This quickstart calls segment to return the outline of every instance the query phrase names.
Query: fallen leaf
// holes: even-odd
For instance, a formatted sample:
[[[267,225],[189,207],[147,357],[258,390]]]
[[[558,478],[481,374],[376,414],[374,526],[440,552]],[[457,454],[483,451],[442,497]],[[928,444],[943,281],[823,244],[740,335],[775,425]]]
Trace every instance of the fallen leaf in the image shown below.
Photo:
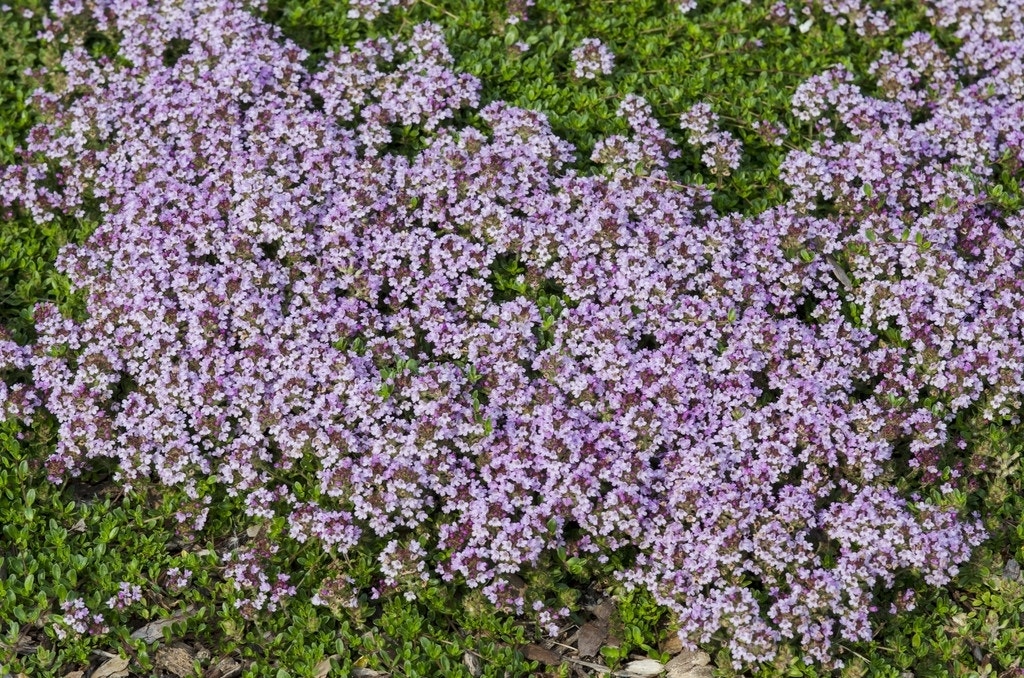
[[[149,623],[133,632],[130,637],[133,639],[140,639],[149,644],[163,639],[163,629],[169,627],[175,623],[186,620],[189,617],[183,613],[178,613],[167,618],[159,619]]]
[[[605,599],[590,610],[598,620],[607,622],[611,617],[615,610],[615,606],[611,599]]]
[[[105,662],[93,672],[91,678],[126,678],[129,674],[128,668],[129,666],[129,659],[118,657],[114,657]]]
[[[241,673],[242,668],[241,664],[229,657],[223,657],[216,664],[205,672],[204,678],[231,678]]]
[[[482,664],[479,657],[475,654],[471,652],[466,652],[463,656],[462,660],[463,664],[474,678],[478,678],[483,672]]]
[[[333,655],[323,659],[314,668],[314,673],[313,671],[314,678],[324,678],[329,674],[332,667],[332,660],[340,659],[340,655]]]
[[[14,649],[17,654],[32,654],[38,649],[39,643],[29,636],[22,636],[16,641]],[[10,678],[10,674],[3,674],[6,678]],[[26,675],[27,674],[18,674],[16,678]],[[4,578],[0,577],[0,581]]]
[[[700,651],[683,651],[668,663],[667,668],[677,668],[688,669],[695,666],[707,666],[710,662],[710,657],[706,652]]]
[[[368,668],[356,667],[353,670],[351,675],[355,678],[374,678],[385,677],[388,675]]]
[[[853,284],[845,270],[834,258],[829,255],[826,255],[826,260],[830,265],[836,278],[848,289],[853,289]]]
[[[169,647],[160,647],[156,652],[154,662],[155,666],[181,678],[191,675],[193,671],[194,656],[190,650],[180,646],[171,646]]]
[[[661,673],[666,668],[662,663],[652,659],[642,659],[628,663],[623,669],[626,674],[633,676],[655,676]]]
[[[676,655],[683,651],[682,641],[677,633],[671,633],[662,643],[660,648],[662,652],[672,655]]]
[[[577,647],[581,657],[590,657],[595,656],[607,637],[608,633],[608,627],[607,622],[588,622],[580,629],[577,641]]]
[[[666,673],[666,678],[713,678],[715,669],[709,666],[694,666],[688,670],[681,672],[670,672]]]
[[[713,675],[714,669],[708,666],[711,657],[706,653],[701,651],[685,651],[672,659],[665,667],[667,678],[704,678]]]
[[[529,660],[534,661],[538,661],[547,665],[560,665],[562,662],[562,656],[551,650],[535,644],[529,644],[523,650],[524,656]]]

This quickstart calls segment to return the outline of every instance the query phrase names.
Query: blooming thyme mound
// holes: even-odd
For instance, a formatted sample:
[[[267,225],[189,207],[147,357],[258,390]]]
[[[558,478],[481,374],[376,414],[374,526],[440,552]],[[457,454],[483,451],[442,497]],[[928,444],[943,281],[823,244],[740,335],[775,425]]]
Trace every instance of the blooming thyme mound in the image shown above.
[[[56,5],[60,34],[73,42],[83,20],[118,31],[122,60],[95,58],[80,46],[66,52],[66,89],[36,97],[51,119],[31,132],[25,164],[5,170],[4,192],[39,220],[98,208],[103,220],[85,245],[65,247],[57,264],[87,296],[87,317],[70,320],[46,304],[36,310],[39,341],[29,349],[2,342],[4,366],[33,370],[35,390],[7,409],[16,414],[37,399],[60,423],[60,437],[48,467],[54,479],[77,473],[93,458],[117,459],[122,483],[149,477],[186,488],[202,507],[214,482],[242,497],[253,521],[287,517],[291,538],[342,554],[371,539],[380,540],[382,583],[409,587],[437,577],[481,587],[494,602],[526,610],[504,578],[556,548],[604,559],[614,552],[637,554],[620,578],[647,589],[676,613],[684,638],[696,643],[723,629],[736,662],[767,660],[789,639],[822,663],[833,664],[838,639],[868,640],[874,595],[906,570],[944,584],[981,538],[980,526],[951,507],[895,491],[893,475],[916,475],[949,494],[943,474],[962,444],[946,427],[973,407],[993,418],[1015,416],[1022,392],[1021,218],[1002,214],[971,182],[1009,154],[1020,160],[1019,37],[979,29],[939,67],[914,55],[939,49],[914,35],[904,55],[884,55],[875,67],[885,99],[867,97],[838,69],[809,81],[794,101],[826,139],[785,163],[793,200],[753,218],[715,214],[706,189],[673,184],[665,170],[679,150],[640,97],[627,97],[620,111],[633,131],[596,143],[594,175],[570,169],[574,148],[553,134],[543,115],[494,102],[478,111],[488,131],[453,126],[456,111],[478,107],[478,82],[455,72],[438,28],[422,24],[409,40],[375,39],[330,53],[314,74],[301,66],[306,54],[236,4],[204,2],[132,3],[119,0],[92,7]],[[296,592],[285,573],[270,573],[276,546],[262,537],[230,556],[228,567],[247,615],[271,611]],[[429,141],[414,155],[392,147],[397,128],[420,126]],[[342,572],[315,596],[324,604],[352,599],[351,583]],[[962,6],[943,1],[936,11],[954,23]]]

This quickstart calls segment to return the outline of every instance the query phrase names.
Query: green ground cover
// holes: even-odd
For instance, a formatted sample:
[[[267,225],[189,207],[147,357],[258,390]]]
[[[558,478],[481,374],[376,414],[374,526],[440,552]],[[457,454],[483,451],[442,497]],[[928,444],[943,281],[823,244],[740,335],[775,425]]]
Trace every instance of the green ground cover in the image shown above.
[[[200,533],[180,533],[176,513],[196,510],[186,495],[153,485],[126,494],[111,482],[112,468],[102,468],[58,487],[47,482],[42,464],[53,444],[54,422],[39,416],[31,426],[6,421],[0,434],[0,675],[59,676],[101,664],[108,654],[128,657],[138,675],[161,675],[156,659],[159,645],[180,641],[208,652],[194,655],[196,674],[205,675],[227,657],[248,675],[302,676],[330,666],[340,676],[364,667],[394,676],[471,676],[474,655],[484,676],[571,675],[572,664],[554,667],[529,659],[523,649],[545,637],[539,627],[489,608],[477,592],[455,587],[428,587],[417,599],[362,600],[357,609],[331,614],[308,603],[316,576],[338,566],[328,555],[289,542],[278,556],[304,595],[257,622],[247,622],[232,606],[234,591],[221,577],[218,557],[245,535],[238,501],[223,495]],[[508,25],[505,1],[421,0],[371,24],[347,19],[347,3],[322,0],[274,0],[265,15],[317,57],[332,47],[381,34],[402,33],[424,19],[443,25],[459,69],[481,77],[485,101],[500,100],[547,113],[557,133],[577,145],[582,168],[596,139],[626,130],[614,113],[623,94],[643,94],[667,128],[675,130],[679,113],[698,101],[710,101],[746,149],[741,169],[724,179],[702,173],[698,151],[686,146],[671,170],[680,182],[712,185],[719,210],[755,213],[784,199],[777,168],[788,149],[809,143],[811,129],[789,114],[789,99],[799,82],[839,62],[861,75],[882,50],[897,50],[904,37],[917,30],[929,31],[944,45],[953,39],[932,27],[917,2],[896,2],[887,6],[896,26],[884,35],[865,40],[816,9],[806,30],[771,20],[768,1],[701,0],[697,9],[684,15],[673,2],[638,0],[628,2],[539,0],[526,21]],[[950,588],[920,591],[914,610],[895,615],[880,614],[873,643],[847,646],[845,676],[1024,676],[1024,583],[1015,564],[1024,560],[1024,427],[967,424],[970,485],[963,501],[982,514],[991,536]],[[673,621],[643,593],[622,591],[610,576],[617,563],[602,565],[554,555],[524,575],[522,585],[578,612],[598,594],[615,596],[615,643],[607,643],[599,659],[614,668],[633,657],[668,658],[660,649]],[[39,300],[54,300],[68,309],[76,303],[52,265],[61,244],[86,238],[91,224],[69,218],[43,228],[16,214],[0,221],[0,321],[20,342],[32,339],[31,309]],[[49,76],[25,72],[45,65],[56,73],[57,53],[35,38],[44,9],[39,3],[19,1],[0,15],[0,164],[7,164],[35,117],[25,98]],[[106,616],[109,633],[58,643],[52,628],[60,603],[73,591],[92,608],[114,595],[121,581],[143,585],[146,604]],[[617,55],[614,74],[588,82],[573,79],[568,52],[584,38],[599,37]],[[762,667],[757,676],[818,676],[824,673],[783,652],[774,666]],[[781,122],[793,132],[781,148],[765,142],[753,129],[758,121]],[[343,564],[358,583],[370,584],[376,564],[370,550]],[[131,637],[133,631],[163,617],[172,619],[155,644]],[[712,642],[706,648],[722,676],[735,675],[725,652]],[[164,576],[169,567],[193,572],[190,585],[179,591]],[[1007,203],[1020,199],[1019,177],[1004,175]],[[286,527],[275,521],[251,538],[280,534]]]

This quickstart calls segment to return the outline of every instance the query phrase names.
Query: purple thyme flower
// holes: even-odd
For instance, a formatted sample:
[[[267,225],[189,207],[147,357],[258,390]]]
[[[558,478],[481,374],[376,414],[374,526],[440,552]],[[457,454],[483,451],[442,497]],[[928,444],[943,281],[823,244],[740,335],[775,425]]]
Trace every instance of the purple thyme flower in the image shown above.
[[[610,75],[614,67],[614,55],[608,47],[597,38],[586,38],[569,54],[573,64],[573,73],[576,78],[592,80],[601,75]]]

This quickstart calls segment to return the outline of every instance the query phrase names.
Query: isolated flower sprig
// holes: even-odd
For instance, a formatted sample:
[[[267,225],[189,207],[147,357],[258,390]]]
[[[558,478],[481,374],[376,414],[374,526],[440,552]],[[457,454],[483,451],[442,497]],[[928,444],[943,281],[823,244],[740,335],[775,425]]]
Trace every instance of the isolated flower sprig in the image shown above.
[[[818,662],[835,665],[837,640],[868,640],[875,593],[909,570],[938,586],[950,579],[983,536],[978,522],[950,507],[896,492],[893,475],[913,476],[949,495],[961,442],[947,429],[957,414],[975,406],[993,418],[1017,416],[1023,385],[1021,217],[1005,214],[984,195],[993,164],[1020,151],[1019,35],[977,29],[937,73],[909,51],[934,49],[916,35],[904,56],[886,55],[875,68],[889,99],[867,97],[837,68],[801,87],[794,105],[823,135],[810,150],[790,154],[784,169],[793,200],[755,217],[716,214],[704,188],[676,186],[666,172],[676,146],[640,97],[629,97],[620,109],[633,132],[598,142],[592,159],[607,170],[591,176],[572,169],[573,147],[553,134],[543,115],[493,102],[478,111],[488,131],[453,126],[456,111],[478,107],[479,83],[455,71],[437,26],[419,25],[408,40],[376,39],[330,53],[314,74],[302,66],[307,54],[237,4],[201,1],[142,3],[113,0],[99,5],[55,3],[56,33],[73,41],[80,21],[120,34],[117,62],[73,46],[65,55],[66,88],[35,97],[48,119],[30,134],[24,163],[4,170],[0,198],[44,221],[62,213],[103,216],[87,243],[64,247],[57,264],[87,296],[85,318],[69,319],[47,304],[35,310],[39,339],[31,348],[0,342],[0,369],[32,371],[32,392],[4,399],[5,412],[18,414],[36,399],[59,421],[59,442],[47,466],[55,480],[78,472],[97,457],[116,459],[121,483],[151,476],[194,494],[200,523],[210,479],[243,498],[252,520],[287,517],[291,538],[343,554],[371,538],[381,543],[382,586],[439,577],[481,587],[493,601],[523,609],[504,578],[561,546],[600,561],[628,548],[638,555],[621,580],[647,588],[672,609],[688,642],[705,641],[722,629],[736,663],[768,660],[790,639]],[[233,553],[227,566],[245,614],[269,613],[295,593],[285,573],[275,573],[275,545],[264,540]],[[343,607],[356,595],[343,573],[323,584],[317,600]],[[962,4],[944,0],[933,5],[943,21],[981,21]],[[420,127],[427,146],[410,156],[394,140],[405,127]],[[315,488],[300,499],[291,489],[299,467],[316,469]],[[691,134],[712,134],[706,116],[683,120]]]
[[[719,128],[717,116],[708,104],[703,102],[694,105],[680,116],[680,127],[688,132],[688,141],[702,150],[701,160],[713,175],[728,176],[739,167],[742,155],[742,147],[739,141],[730,133]]]
[[[573,66],[573,74],[576,78],[592,80],[601,75],[608,75],[613,72],[614,64],[614,54],[602,41],[596,38],[585,38],[570,54]]]

